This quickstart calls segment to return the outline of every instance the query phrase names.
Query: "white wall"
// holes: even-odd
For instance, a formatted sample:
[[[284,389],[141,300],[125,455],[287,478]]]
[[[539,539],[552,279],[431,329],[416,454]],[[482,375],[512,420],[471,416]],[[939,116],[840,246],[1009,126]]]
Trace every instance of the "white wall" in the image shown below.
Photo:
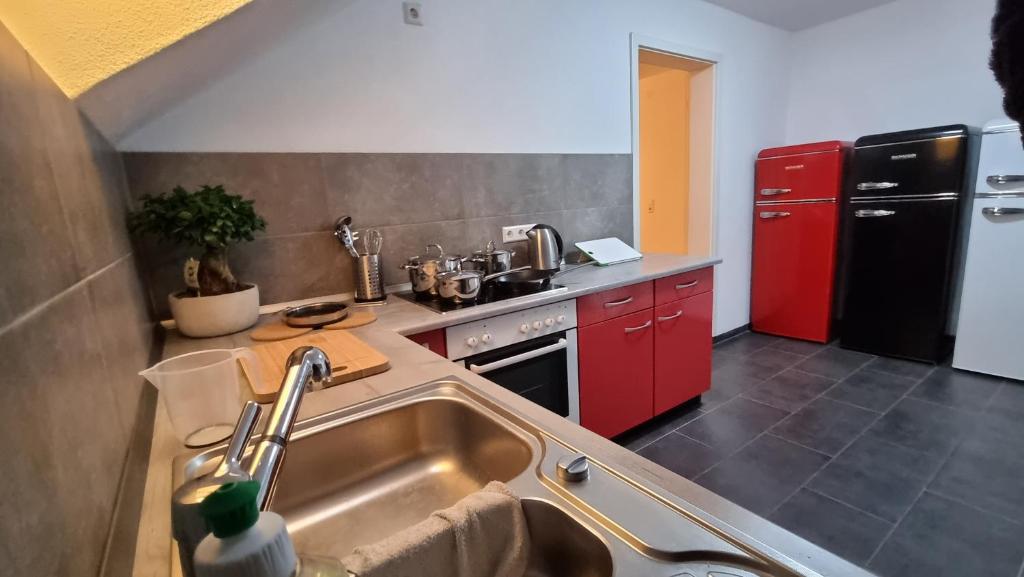
[[[987,65],[990,48],[989,29],[996,0],[902,0],[794,34],[792,72],[787,121],[787,141],[793,143],[838,139],[853,140],[862,135],[947,124],[960,123],[979,126],[992,119],[1004,116],[1001,106],[1002,94]]]
[[[785,105],[789,34],[697,0],[624,1],[618,0],[518,0],[423,0],[425,27],[403,25],[399,0],[360,0],[289,37],[264,54],[124,138],[118,148],[130,151],[272,151],[630,153],[630,32],[634,32],[720,54],[720,177],[718,254],[725,259],[716,277],[716,333],[748,323],[753,159],[758,149],[783,143]]]

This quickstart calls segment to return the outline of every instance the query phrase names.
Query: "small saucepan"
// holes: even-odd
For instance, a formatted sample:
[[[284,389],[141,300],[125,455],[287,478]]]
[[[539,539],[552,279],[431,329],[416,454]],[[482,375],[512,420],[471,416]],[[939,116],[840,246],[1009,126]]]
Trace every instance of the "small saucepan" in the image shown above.
[[[453,255],[445,255],[442,246],[433,244],[428,246],[424,256],[414,256],[409,258],[408,262],[398,267],[408,272],[413,292],[419,296],[435,298],[439,296],[439,289],[437,279],[438,275],[445,272],[455,271],[461,268],[461,258]],[[431,249],[436,249],[438,253],[436,257],[430,255]]]
[[[496,249],[494,241],[489,241],[485,249],[473,252],[472,257],[468,260],[474,263],[488,275],[505,272],[509,271],[512,267],[512,257],[515,255],[515,251]]]
[[[478,297],[486,282],[507,276],[531,271],[529,265],[493,274],[486,275],[481,270],[462,270],[440,273],[437,277],[438,292],[441,298],[454,304],[458,304],[475,301]]]

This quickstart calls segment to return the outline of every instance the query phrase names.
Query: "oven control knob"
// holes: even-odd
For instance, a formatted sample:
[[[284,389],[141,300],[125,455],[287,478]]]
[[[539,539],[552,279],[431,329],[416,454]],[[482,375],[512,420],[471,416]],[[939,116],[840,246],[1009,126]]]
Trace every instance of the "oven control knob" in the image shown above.
[[[530,328],[530,326],[526,323],[524,323],[519,326],[519,331],[524,334],[529,332]]]
[[[564,315],[558,315],[555,320],[559,324],[563,324],[566,320],[566,316]]]
[[[545,326],[550,327],[554,325],[555,324],[555,320],[554,319],[549,317],[550,318],[546,318],[544,322]]]
[[[493,339],[492,336],[488,333],[484,333],[480,338],[480,342],[481,342],[485,344],[491,343]]]
[[[476,337],[472,337],[467,338],[465,342],[468,347],[473,348],[477,346],[479,341]]]
[[[534,321],[532,326],[535,331],[539,331],[542,327],[543,325],[541,321]]]

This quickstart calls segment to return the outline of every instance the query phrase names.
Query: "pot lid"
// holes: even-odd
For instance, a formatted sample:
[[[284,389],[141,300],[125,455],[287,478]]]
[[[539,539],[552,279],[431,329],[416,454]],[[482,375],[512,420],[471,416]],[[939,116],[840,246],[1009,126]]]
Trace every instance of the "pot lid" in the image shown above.
[[[452,280],[459,280],[484,277],[482,271],[463,269],[458,270],[452,270],[441,272],[436,275],[437,279]]]
[[[489,240],[485,248],[486,249],[475,251],[473,256],[486,256],[498,254],[511,254],[511,251],[500,249],[495,249],[495,243],[493,240]]]
[[[426,245],[426,249],[423,255],[412,256],[408,258],[408,265],[420,265],[429,262],[433,262],[439,264],[444,261],[450,260],[451,256],[446,256],[442,247],[438,244]],[[436,249],[438,253],[436,256],[430,256],[431,249]]]

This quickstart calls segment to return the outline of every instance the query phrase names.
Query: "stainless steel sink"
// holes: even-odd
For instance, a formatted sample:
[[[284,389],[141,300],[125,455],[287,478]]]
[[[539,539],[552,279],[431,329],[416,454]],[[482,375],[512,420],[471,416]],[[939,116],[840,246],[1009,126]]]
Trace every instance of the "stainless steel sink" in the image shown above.
[[[363,416],[337,420],[293,436],[271,508],[285,518],[298,550],[343,557],[356,546],[377,541],[426,518],[433,511],[450,506],[493,480],[509,481],[527,469],[534,454],[527,440],[467,403],[434,397]]]
[[[589,480],[574,485],[555,476],[555,462],[575,449],[468,386],[454,379],[424,385],[297,423],[270,508],[284,516],[299,552],[345,557],[355,546],[374,542],[425,519],[432,511],[449,506],[493,480],[503,481],[521,497],[533,545],[527,576],[610,577],[614,575],[777,576],[816,575],[797,563],[759,544],[751,545],[687,511],[662,494],[658,494],[594,460]],[[177,468],[176,483],[209,470],[223,448],[207,451]]]

